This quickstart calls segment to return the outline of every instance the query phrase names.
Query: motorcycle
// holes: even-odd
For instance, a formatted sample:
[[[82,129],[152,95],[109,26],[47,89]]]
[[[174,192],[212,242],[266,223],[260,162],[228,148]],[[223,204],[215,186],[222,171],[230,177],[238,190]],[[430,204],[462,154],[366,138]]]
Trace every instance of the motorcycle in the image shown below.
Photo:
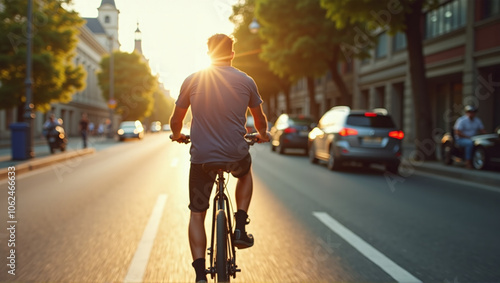
[[[473,169],[483,170],[488,168],[488,167],[500,165],[500,127],[497,127],[494,133],[490,134],[483,134],[474,136],[471,138],[474,144],[473,152],[471,162]],[[451,165],[455,162],[459,163],[465,161],[465,151],[463,147],[459,147],[455,142],[453,135],[450,133],[445,133],[441,140],[441,144],[442,160],[444,164]]]
[[[60,149],[63,153],[66,149],[67,144],[67,140],[65,132],[63,127],[59,125],[55,125],[57,126],[51,126],[46,129],[46,136],[50,150],[51,154],[55,153],[55,149]]]

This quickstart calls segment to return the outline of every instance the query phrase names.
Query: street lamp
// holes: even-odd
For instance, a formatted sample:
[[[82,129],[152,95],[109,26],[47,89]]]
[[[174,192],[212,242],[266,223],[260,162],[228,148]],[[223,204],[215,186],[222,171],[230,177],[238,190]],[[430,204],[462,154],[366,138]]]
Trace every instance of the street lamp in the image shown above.
[[[114,108],[116,107],[116,102],[114,99],[114,66],[113,45],[113,35],[110,35],[108,38],[110,42],[110,50],[109,71],[109,95],[108,106],[109,110],[110,120],[108,135],[109,138],[114,138],[113,125]]]
[[[256,19],[254,17],[253,19],[249,26],[249,29],[251,33],[256,34],[258,31],[260,27],[260,25]]]
[[[26,75],[25,81],[26,93],[26,97],[24,117],[25,122],[28,124],[28,127],[26,139],[26,158],[34,158],[33,144],[34,130],[33,124],[35,116],[34,111],[34,106],[32,102],[32,37],[32,17],[33,11],[32,4],[32,0],[28,0],[28,7],[27,30],[27,58]]]

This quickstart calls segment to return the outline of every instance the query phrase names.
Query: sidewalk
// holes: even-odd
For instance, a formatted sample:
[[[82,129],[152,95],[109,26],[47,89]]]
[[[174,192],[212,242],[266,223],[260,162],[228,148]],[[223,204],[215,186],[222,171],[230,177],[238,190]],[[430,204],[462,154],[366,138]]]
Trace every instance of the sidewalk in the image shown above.
[[[15,166],[16,175],[20,174],[50,165],[56,163],[61,162],[85,155],[92,154],[103,149],[117,144],[116,139],[108,139],[104,137],[90,137],[88,140],[88,147],[84,149],[81,138],[79,137],[69,137],[66,152],[62,152],[57,149],[55,154],[51,154],[46,140],[39,138],[34,140],[33,149],[35,157],[27,160],[12,160],[12,156],[10,140],[0,139],[0,180],[7,178],[8,167]]]
[[[496,187],[500,189],[500,168],[496,168],[487,170],[477,170],[465,168],[465,164],[461,164],[445,165],[441,160],[420,162],[421,161],[412,161],[410,156],[415,153],[415,146],[406,144],[403,149],[403,159],[399,169],[401,175],[409,174],[414,171],[432,174],[444,177],[455,178],[453,179],[473,182],[479,184]],[[438,151],[437,155],[439,155]]]

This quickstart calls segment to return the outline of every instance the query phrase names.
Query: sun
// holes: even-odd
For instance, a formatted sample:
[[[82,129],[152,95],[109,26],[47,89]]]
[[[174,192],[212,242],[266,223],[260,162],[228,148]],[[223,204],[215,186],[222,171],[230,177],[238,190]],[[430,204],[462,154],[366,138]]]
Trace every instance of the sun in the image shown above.
[[[211,60],[208,54],[201,52],[201,54],[197,55],[195,61],[195,65],[197,70],[199,70],[207,68],[211,66]]]

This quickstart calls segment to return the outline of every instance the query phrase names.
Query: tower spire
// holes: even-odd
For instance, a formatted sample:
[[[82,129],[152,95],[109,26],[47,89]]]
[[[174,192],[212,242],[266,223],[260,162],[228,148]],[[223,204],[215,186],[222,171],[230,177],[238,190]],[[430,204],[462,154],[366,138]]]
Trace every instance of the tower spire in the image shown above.
[[[139,54],[143,54],[142,49],[142,34],[139,28],[139,24],[137,21],[137,28],[135,31],[135,44],[134,51],[138,52]]]
[[[113,0],[102,0],[101,3],[100,7],[101,6],[102,6],[106,4],[112,5],[112,6],[116,8],[115,1]]]

